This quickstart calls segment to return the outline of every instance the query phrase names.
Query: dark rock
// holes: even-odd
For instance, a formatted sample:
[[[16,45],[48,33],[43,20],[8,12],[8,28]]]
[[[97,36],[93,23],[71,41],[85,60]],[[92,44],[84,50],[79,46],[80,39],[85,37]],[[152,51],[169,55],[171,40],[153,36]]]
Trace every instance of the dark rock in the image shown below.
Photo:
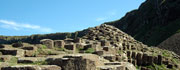
[[[104,51],[95,51],[94,54],[96,54],[100,56],[102,56],[104,53]]]
[[[143,61],[142,65],[145,66],[147,65],[148,61],[148,54],[143,54],[142,61]]]
[[[101,46],[110,46],[110,42],[108,41],[104,41],[106,40],[102,41],[101,42]]]
[[[29,47],[24,47],[21,49],[28,50],[37,50],[37,47],[33,46],[27,46]]]
[[[158,55],[158,64],[161,65],[162,63],[162,55]]]
[[[0,48],[5,48],[5,46],[1,44],[0,43]]]
[[[17,50],[8,50],[0,49],[0,52],[4,55],[15,55],[13,56],[17,55]]]
[[[64,42],[63,40],[54,40],[54,46],[58,48],[64,48],[65,43]]]
[[[135,67],[137,65],[137,61],[135,60],[133,60],[132,63]]]
[[[104,52],[105,51],[109,51],[109,47],[103,47]]]
[[[23,44],[19,42],[17,43],[13,43],[12,46],[16,48],[21,47],[23,47]]]
[[[168,64],[167,67],[168,68],[173,69],[173,65],[172,64]]]
[[[132,52],[132,58],[135,59],[136,59],[137,53],[138,52]]]
[[[131,58],[132,54],[132,51],[127,51],[127,57]]]
[[[63,47],[66,49],[71,50],[75,50],[76,46],[73,44],[67,44]]]
[[[142,58],[143,54],[142,53],[138,53],[137,56],[136,61],[137,59],[137,65],[141,65],[142,63]]]
[[[116,56],[112,55],[104,55],[103,57],[111,62],[114,62],[116,60]]]
[[[154,60],[153,56],[148,56],[148,64],[151,65],[153,64],[153,60]]]

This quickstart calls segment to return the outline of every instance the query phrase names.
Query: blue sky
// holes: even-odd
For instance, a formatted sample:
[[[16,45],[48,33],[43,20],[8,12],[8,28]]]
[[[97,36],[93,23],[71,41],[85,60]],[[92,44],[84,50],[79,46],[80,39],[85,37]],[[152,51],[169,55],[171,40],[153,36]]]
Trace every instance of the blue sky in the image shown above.
[[[20,36],[21,35],[42,34],[52,33],[61,32],[72,32],[81,30],[85,29],[89,27],[93,27],[101,24],[104,22],[112,21],[120,19],[122,17],[128,12],[139,7],[141,3],[145,1],[146,0],[0,0],[0,35],[6,35],[11,36],[16,35]]]

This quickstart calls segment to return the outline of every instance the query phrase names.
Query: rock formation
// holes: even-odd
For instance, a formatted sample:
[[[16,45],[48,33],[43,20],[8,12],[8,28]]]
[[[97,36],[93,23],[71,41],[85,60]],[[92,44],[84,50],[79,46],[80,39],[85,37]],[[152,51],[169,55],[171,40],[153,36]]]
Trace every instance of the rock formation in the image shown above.
[[[159,49],[160,48],[149,47],[138,41],[137,41],[132,37],[118,29],[112,26],[104,24],[101,25],[93,28],[91,28],[87,29],[85,35],[81,37],[73,38],[75,39],[68,38],[61,40],[42,39],[40,44],[33,44],[23,43],[19,42],[12,45],[8,44],[2,44],[0,45],[1,49],[0,50],[1,54],[0,61],[1,66],[0,66],[2,70],[52,70],[50,69],[57,70],[110,70],[136,70],[136,66],[138,69],[145,70],[153,70],[153,68],[162,69],[162,68],[167,69],[179,69],[179,63],[177,63],[179,60],[179,56],[170,51]],[[163,65],[165,67],[159,68],[157,68]],[[16,44],[16,47],[13,45]],[[168,53],[169,54],[164,54],[164,53]],[[152,66],[153,67],[148,67],[148,66]]]

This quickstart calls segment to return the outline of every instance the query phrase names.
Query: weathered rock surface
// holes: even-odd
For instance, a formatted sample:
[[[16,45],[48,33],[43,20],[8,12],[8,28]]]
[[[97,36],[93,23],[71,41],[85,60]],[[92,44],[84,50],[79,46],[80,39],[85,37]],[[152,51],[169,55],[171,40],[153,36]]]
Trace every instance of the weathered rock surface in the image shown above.
[[[38,66],[34,65],[21,65],[19,66],[12,66],[6,67],[2,67],[1,70],[61,70],[61,67],[54,65],[42,65]]]

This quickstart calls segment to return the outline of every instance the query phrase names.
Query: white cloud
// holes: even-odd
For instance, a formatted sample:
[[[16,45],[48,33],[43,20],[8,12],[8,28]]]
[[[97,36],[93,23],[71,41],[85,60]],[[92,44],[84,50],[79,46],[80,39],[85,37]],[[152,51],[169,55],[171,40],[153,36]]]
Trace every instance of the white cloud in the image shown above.
[[[43,32],[52,32],[52,29],[50,28],[42,27],[37,25],[25,24],[18,23],[13,21],[3,20],[0,19],[1,27],[9,29],[13,29],[18,31],[19,30],[28,29],[37,30]]]

